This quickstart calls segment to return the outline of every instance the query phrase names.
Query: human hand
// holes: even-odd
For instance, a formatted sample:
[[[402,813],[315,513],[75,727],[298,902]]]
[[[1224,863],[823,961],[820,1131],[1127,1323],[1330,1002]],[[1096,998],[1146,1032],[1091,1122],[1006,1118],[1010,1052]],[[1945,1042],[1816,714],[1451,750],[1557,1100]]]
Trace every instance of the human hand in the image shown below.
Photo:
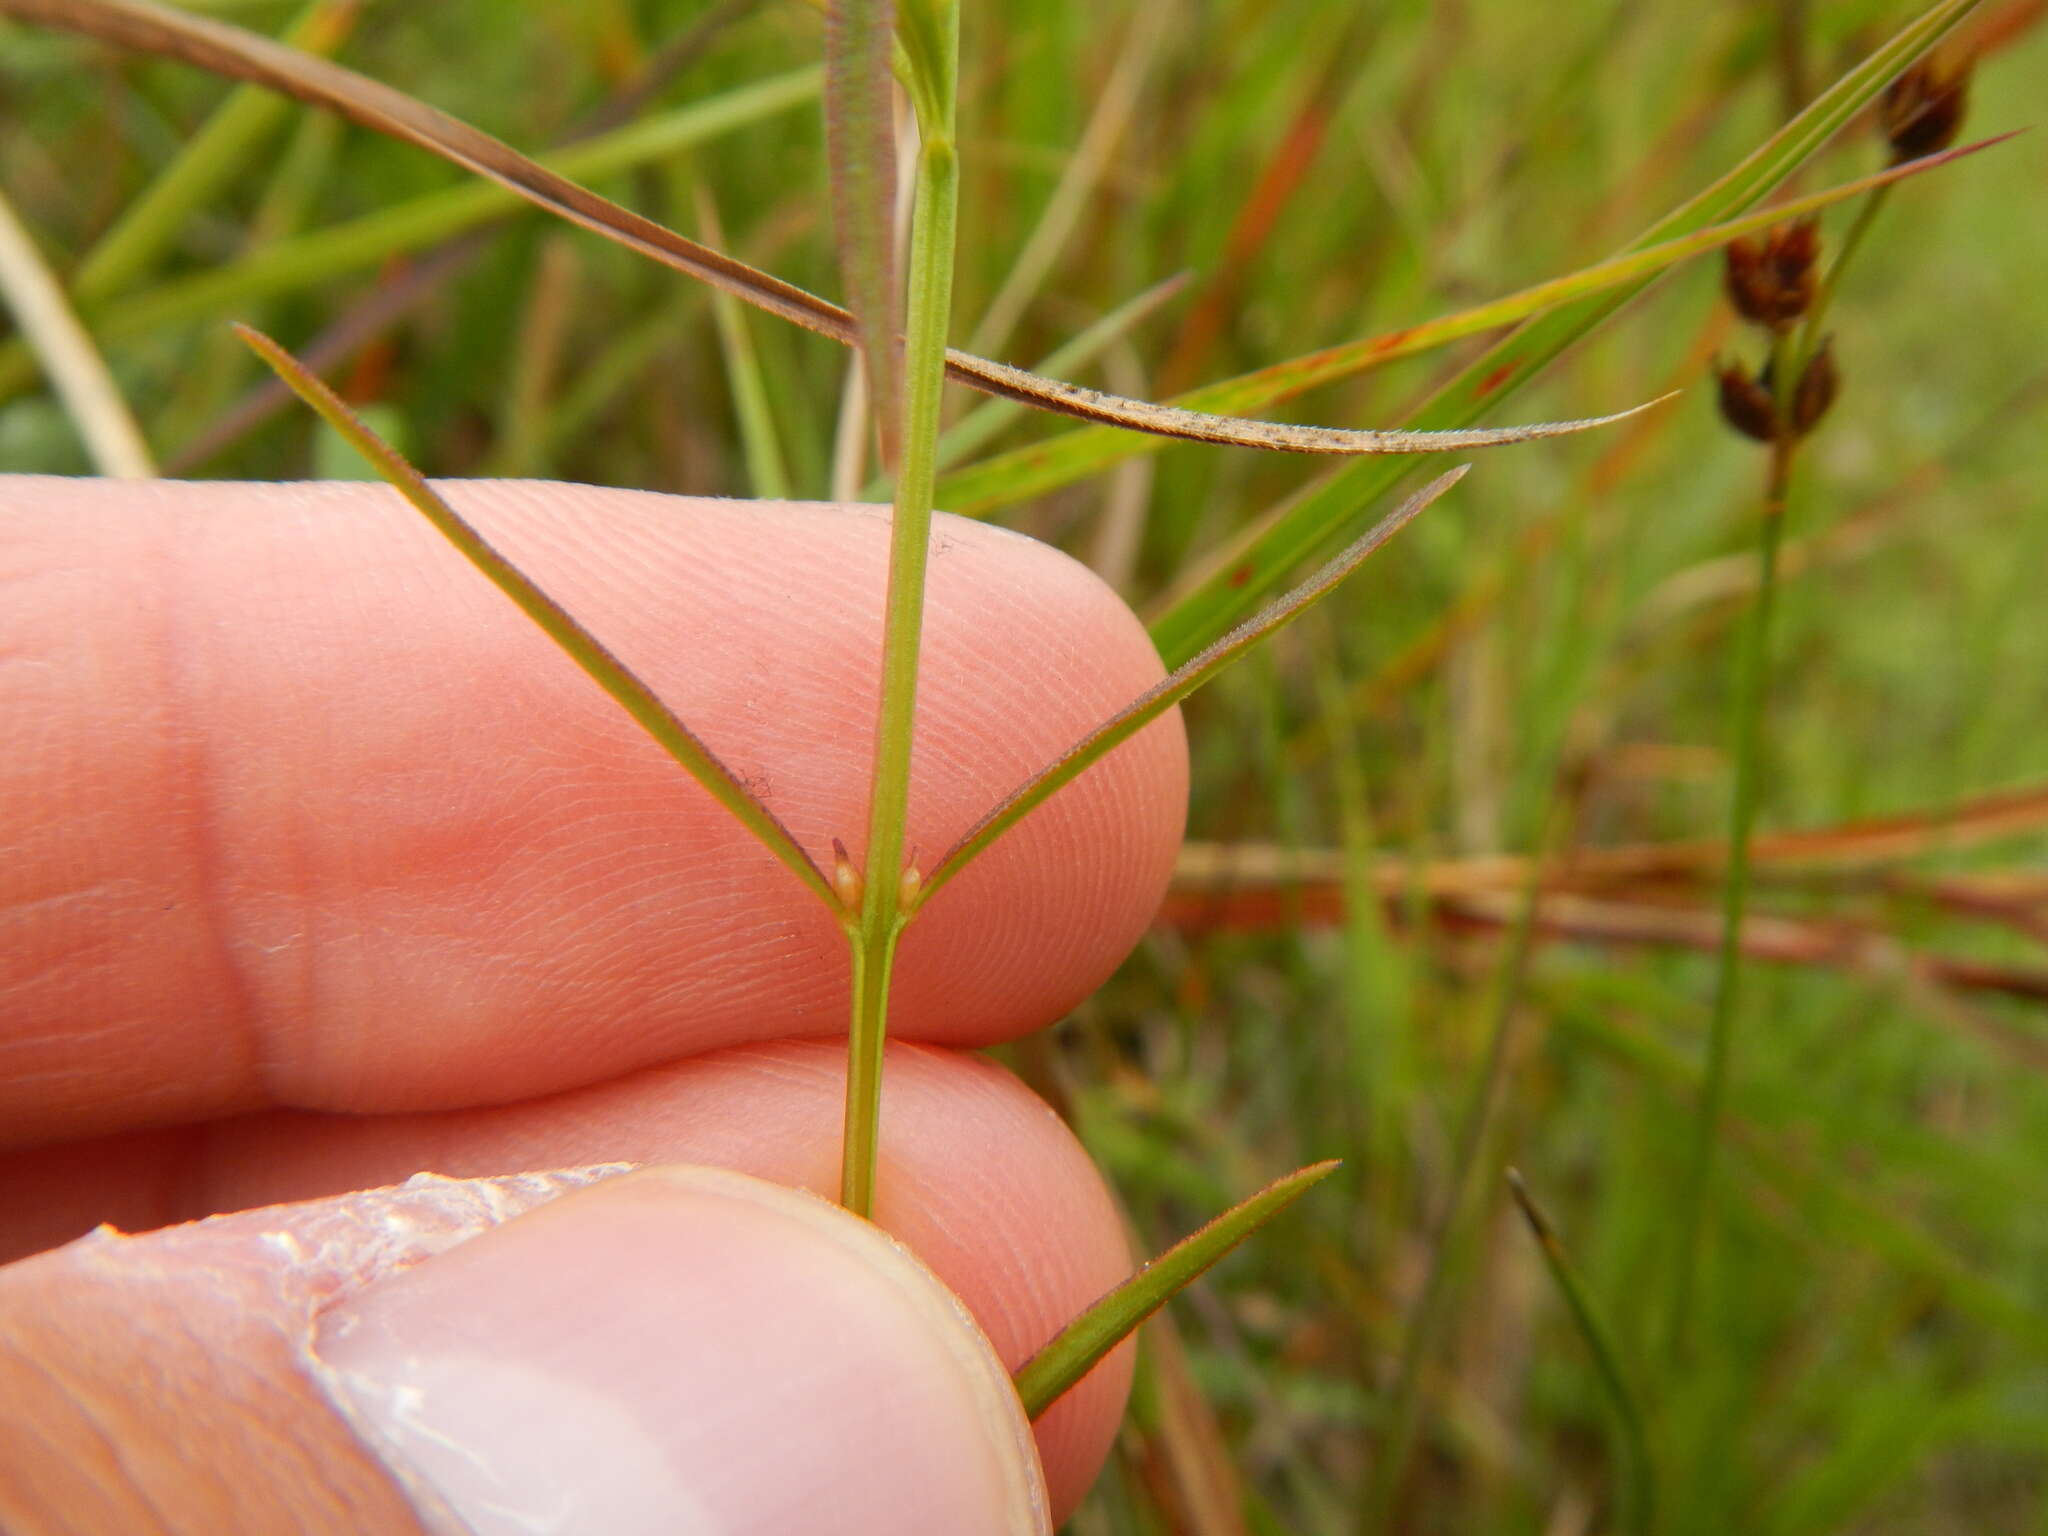
[[[387,490],[365,486],[203,486],[0,480],[0,716],[14,727],[0,788],[0,1254],[35,1253],[104,1220],[131,1231],[289,1200],[309,1203],[126,1239],[93,1238],[0,1271],[1,1500],[69,1489],[104,1503],[0,1510],[6,1530],[432,1530],[394,1483],[437,1435],[487,1478],[526,1472],[582,1525],[463,1512],[473,1528],[629,1531],[627,1495],[653,1508],[652,1529],[693,1528],[677,1498],[716,1492],[716,1528],[948,1529],[1011,1528],[1036,1473],[1002,1376],[942,1290],[860,1224],[809,1199],[701,1168],[609,1179],[509,1220],[583,1174],[332,1197],[430,1170],[459,1180],[616,1161],[709,1164],[816,1191],[836,1188],[846,953],[832,917]],[[1186,748],[1170,717],[1103,762],[981,858],[905,936],[892,1024],[887,1072],[878,1222],[920,1255],[1011,1367],[1129,1268],[1108,1194],[1058,1120],[1003,1072],[960,1051],[1051,1020],[1103,979],[1149,920],[1178,845]],[[874,514],[516,484],[447,487],[508,553],[615,647],[770,803],[816,856],[863,831],[887,525]],[[1041,762],[1159,675],[1150,647],[1124,607],[1064,557],[996,529],[943,520],[935,542],[909,834],[928,859]],[[1086,1488],[1119,1416],[1129,1365],[1115,1356],[1034,1426],[1054,1519]],[[420,1432],[392,1453],[399,1418]]]

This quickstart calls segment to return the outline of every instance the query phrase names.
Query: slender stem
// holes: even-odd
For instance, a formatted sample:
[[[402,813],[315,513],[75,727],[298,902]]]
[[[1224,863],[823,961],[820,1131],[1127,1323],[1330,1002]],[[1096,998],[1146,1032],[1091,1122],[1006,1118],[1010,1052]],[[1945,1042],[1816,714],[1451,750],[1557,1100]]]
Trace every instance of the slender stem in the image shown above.
[[[890,569],[862,905],[849,935],[854,945],[854,977],[842,1162],[842,1204],[859,1215],[871,1214],[879,1127],[879,1100],[889,975],[897,936],[907,919],[902,899],[903,852],[921,633],[957,217],[958,171],[952,124],[952,72],[958,25],[951,0],[945,0],[940,27],[945,51],[935,72],[942,77],[918,91],[920,137],[909,269],[909,300],[905,331],[903,439],[893,516]]]
[[[1804,360],[1813,354],[1820,342],[1822,322],[1846,271],[1888,198],[1895,183],[1888,183],[1873,190],[1862,202],[1857,213],[1816,293],[1803,327],[1797,355],[1792,361],[1803,367]]]
[[[1452,1260],[1475,1186],[1481,1155],[1510,1056],[1514,1024],[1531,953],[1548,836],[1546,826],[1536,839],[1490,1009],[1485,1060],[1460,1120],[1447,1201],[1431,1241],[1429,1265],[1403,1339],[1391,1401],[1389,1427],[1361,1504],[1359,1530],[1369,1535],[1393,1530],[1395,1509],[1420,1420],[1422,1368],[1437,1335],[1451,1291]]]
[[[850,1036],[846,1103],[844,1112],[841,1204],[864,1217],[872,1213],[875,1191],[883,1052],[887,1002],[895,948],[902,924],[891,924],[870,932],[851,922],[847,927],[852,944],[853,1021]]]
[[[1759,574],[1756,598],[1737,649],[1734,703],[1734,775],[1728,833],[1728,859],[1722,893],[1722,924],[1705,1070],[1680,1206],[1678,1264],[1666,1342],[1668,1357],[1675,1362],[1684,1351],[1697,1282],[1701,1227],[1726,1097],[1733,1030],[1740,999],[1743,924],[1749,884],[1751,835],[1757,808],[1762,714],[1768,683],[1771,621],[1775,602],[1777,568],[1797,439],[1790,425],[1797,351],[1788,333],[1774,344],[1772,375],[1780,431],[1771,446],[1758,531]]]
[[[1403,1339],[1385,1437],[1361,1502],[1360,1531],[1375,1536],[1392,1529],[1422,1413],[1422,1370],[1438,1340],[1455,1291],[1456,1259],[1462,1245],[1513,1052],[1515,1030],[1532,956],[1547,853],[1566,826],[1571,809],[1561,779],[1574,700],[1583,686],[1595,607],[1589,599],[1584,504],[1575,502],[1561,529],[1555,606],[1560,617],[1533,672],[1527,711],[1518,727],[1522,761],[1508,804],[1509,837],[1529,850],[1512,926],[1489,1004],[1484,1062],[1461,1113],[1445,1206],[1431,1237],[1427,1269]]]

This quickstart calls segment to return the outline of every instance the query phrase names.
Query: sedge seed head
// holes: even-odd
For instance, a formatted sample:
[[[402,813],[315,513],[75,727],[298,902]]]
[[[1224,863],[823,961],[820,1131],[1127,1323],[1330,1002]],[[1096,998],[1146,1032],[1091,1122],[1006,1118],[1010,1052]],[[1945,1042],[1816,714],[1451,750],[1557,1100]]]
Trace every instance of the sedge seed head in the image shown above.
[[[1803,436],[1812,430],[1825,415],[1839,392],[1839,374],[1832,355],[1832,336],[1822,340],[1802,370],[1794,390],[1790,409],[1791,425],[1795,434]]]
[[[1773,228],[1760,240],[1747,237],[1730,242],[1725,251],[1725,287],[1731,303],[1742,317],[1774,330],[1783,330],[1799,319],[1810,308],[1815,292],[1820,244],[1817,220],[1809,218]]]
[[[1738,432],[1756,441],[1767,443],[1775,441],[1778,433],[1777,408],[1770,388],[1750,374],[1740,361],[1716,362],[1720,411],[1725,421]]]
[[[1938,49],[1928,54],[1891,84],[1882,97],[1879,114],[1882,131],[1893,152],[1894,164],[1933,154],[1954,142],[1966,111],[1968,91],[1974,60],[1967,50]]]

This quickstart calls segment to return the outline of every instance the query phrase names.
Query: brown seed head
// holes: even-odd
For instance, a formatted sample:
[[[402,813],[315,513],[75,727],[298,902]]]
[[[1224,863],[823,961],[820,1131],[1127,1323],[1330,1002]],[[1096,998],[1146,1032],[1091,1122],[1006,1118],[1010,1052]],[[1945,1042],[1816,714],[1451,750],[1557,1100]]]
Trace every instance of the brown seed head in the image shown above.
[[[1803,436],[1817,425],[1832,404],[1839,390],[1839,376],[1832,354],[1832,337],[1822,340],[1802,370],[1793,394],[1790,412],[1793,433]]]
[[[1937,152],[1953,143],[1966,110],[1968,89],[1974,58],[1965,50],[1934,50],[1888,86],[1881,100],[1880,117],[1883,132],[1893,151],[1894,163],[1901,163]]]
[[[1761,242],[1745,238],[1731,242],[1726,249],[1725,282],[1731,303],[1744,318],[1779,331],[1786,328],[1806,312],[1813,299],[1816,283],[1816,267],[1820,246],[1817,220],[1809,218],[1771,229]]]
[[[1715,365],[1719,388],[1719,406],[1725,421],[1737,431],[1754,440],[1766,443],[1775,442],[1777,435],[1777,410],[1771,391],[1765,384],[1752,377],[1740,361],[1717,361]]]

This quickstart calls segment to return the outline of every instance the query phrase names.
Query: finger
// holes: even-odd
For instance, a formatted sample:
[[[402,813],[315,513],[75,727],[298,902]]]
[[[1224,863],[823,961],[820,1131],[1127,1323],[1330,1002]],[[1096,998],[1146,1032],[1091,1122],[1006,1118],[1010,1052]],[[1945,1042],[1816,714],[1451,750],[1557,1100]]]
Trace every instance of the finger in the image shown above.
[[[134,1229],[254,1206],[400,1182],[421,1168],[456,1177],[614,1161],[713,1164],[829,1195],[837,1189],[845,1056],[835,1042],[782,1042],[734,1048],[530,1104],[399,1117],[354,1117],[278,1112],[169,1136],[164,1133],[0,1158],[0,1209],[10,1213],[7,1232],[59,1242],[101,1220]],[[1014,1078],[987,1060],[932,1048],[893,1045],[885,1072],[877,1223],[908,1245],[966,1305],[1011,1370],[1131,1270],[1120,1218],[1098,1172],[1062,1122]],[[1130,1352],[1120,1349],[1034,1425],[1056,1519],[1065,1519],[1091,1482],[1116,1432],[1130,1379]]]
[[[555,1530],[571,1536],[626,1536],[683,1529],[1006,1532],[1050,1529],[1022,1410],[992,1352],[942,1285],[874,1228],[813,1197],[723,1171],[667,1167],[558,1193],[571,1179],[441,1182],[251,1213],[135,1239],[103,1234],[0,1271],[0,1527],[12,1532],[297,1531]]]
[[[0,484],[0,718],[31,723],[0,772],[0,1134],[19,1144],[274,1106],[384,1112],[507,1101],[742,1040],[843,1030],[847,960],[836,920],[385,487],[126,484],[28,479]],[[864,842],[888,523],[876,512],[798,504],[719,502],[506,481],[444,488],[520,564],[589,623],[747,779],[817,858]],[[1097,984],[1136,940],[1167,880],[1185,805],[1185,745],[1175,719],[1131,741],[985,856],[906,935],[891,1022],[899,1035],[966,1044],[1046,1023]],[[1086,571],[1049,548],[984,525],[943,518],[934,536],[909,834],[927,862],[1029,772],[1158,676],[1157,657],[1130,613]]]

